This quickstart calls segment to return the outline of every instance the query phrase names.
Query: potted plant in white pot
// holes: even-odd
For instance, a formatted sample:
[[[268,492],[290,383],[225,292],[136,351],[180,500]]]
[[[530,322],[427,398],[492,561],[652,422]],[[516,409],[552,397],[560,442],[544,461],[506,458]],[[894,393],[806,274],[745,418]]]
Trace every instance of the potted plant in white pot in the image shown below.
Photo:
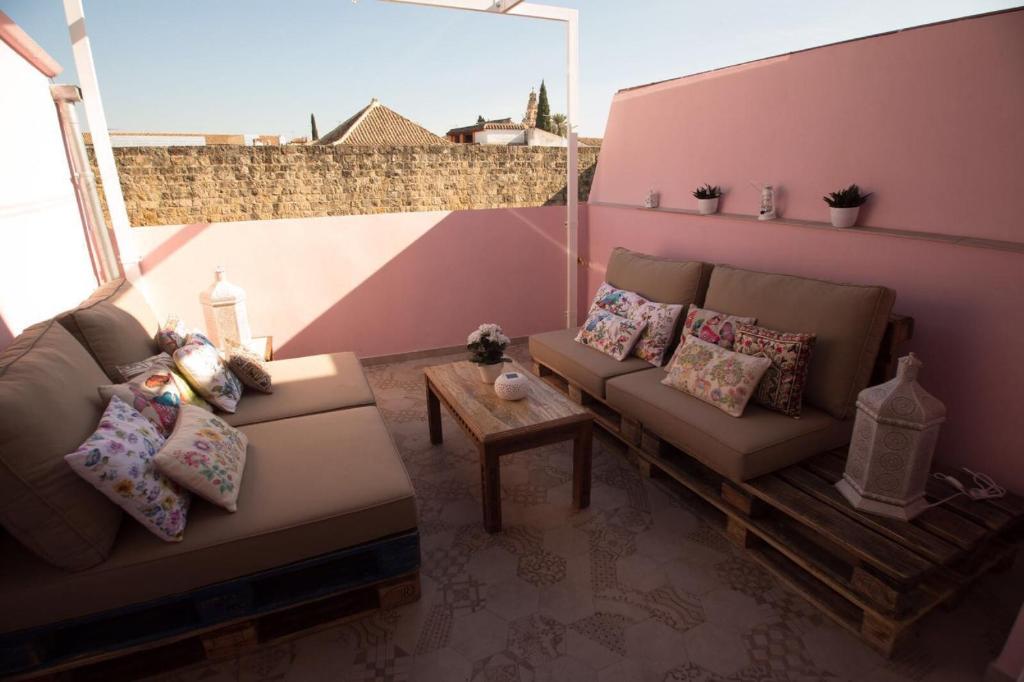
[[[695,190],[692,194],[698,201],[698,210],[700,215],[708,215],[717,213],[721,191],[719,186],[713,186],[706,184]]]
[[[471,354],[470,360],[477,365],[480,376],[482,382],[493,384],[502,371],[504,362],[509,361],[504,356],[504,352],[510,343],[510,339],[504,334],[502,329],[499,325],[492,323],[487,323],[482,325],[468,336],[467,347]]]
[[[872,193],[862,194],[857,184],[851,184],[848,188],[832,192],[823,198],[830,208],[830,214],[831,224],[838,228],[848,228],[855,225],[858,217],[860,206],[865,203]]]

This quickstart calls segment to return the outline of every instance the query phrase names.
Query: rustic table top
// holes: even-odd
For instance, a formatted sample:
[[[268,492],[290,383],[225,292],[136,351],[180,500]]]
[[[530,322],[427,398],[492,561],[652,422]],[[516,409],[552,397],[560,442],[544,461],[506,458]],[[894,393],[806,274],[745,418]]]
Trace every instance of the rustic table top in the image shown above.
[[[464,423],[480,443],[528,435],[547,429],[592,420],[591,413],[515,362],[506,363],[504,372],[516,372],[526,377],[529,386],[527,398],[516,401],[506,401],[496,395],[492,385],[481,381],[476,366],[467,360],[427,367],[424,372],[435,392]]]

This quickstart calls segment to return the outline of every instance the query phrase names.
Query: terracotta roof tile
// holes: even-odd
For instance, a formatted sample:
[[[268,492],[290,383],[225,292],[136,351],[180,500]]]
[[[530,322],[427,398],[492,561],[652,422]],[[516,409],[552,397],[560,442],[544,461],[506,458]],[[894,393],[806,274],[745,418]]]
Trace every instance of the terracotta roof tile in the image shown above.
[[[318,139],[314,144],[329,145],[337,144],[374,146],[379,145],[451,145],[448,140],[436,135],[378,102],[375,98],[365,107],[335,128]]]

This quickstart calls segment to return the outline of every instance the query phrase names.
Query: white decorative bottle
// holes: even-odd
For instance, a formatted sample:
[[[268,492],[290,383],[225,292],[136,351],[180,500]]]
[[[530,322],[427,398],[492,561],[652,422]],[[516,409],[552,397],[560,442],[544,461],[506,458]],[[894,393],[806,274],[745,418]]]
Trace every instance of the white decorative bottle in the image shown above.
[[[226,279],[224,266],[217,266],[215,273],[215,282],[206,290],[200,294],[200,300],[203,306],[207,333],[211,340],[222,350],[235,346],[247,347],[251,344],[252,336],[247,314],[245,290]]]
[[[925,490],[940,426],[946,420],[946,408],[940,401],[923,389],[916,380],[923,363],[912,353],[899,360],[897,376],[888,382],[865,389],[858,395],[856,419],[844,475],[836,486],[855,508],[884,516],[906,520],[911,519],[926,509]]]
[[[761,198],[758,220],[771,220],[777,217],[775,205],[775,195],[773,185],[762,185],[761,192]]]

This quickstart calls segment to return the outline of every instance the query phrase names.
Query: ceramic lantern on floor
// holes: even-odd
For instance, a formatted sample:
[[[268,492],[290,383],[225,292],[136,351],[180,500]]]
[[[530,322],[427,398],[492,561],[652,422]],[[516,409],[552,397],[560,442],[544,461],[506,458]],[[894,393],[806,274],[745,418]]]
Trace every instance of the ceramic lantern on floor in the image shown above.
[[[889,382],[865,389],[858,395],[856,419],[844,476],[835,486],[857,509],[894,518],[909,520],[926,509],[925,488],[940,427],[946,416],[946,409],[942,403],[923,389],[917,382],[917,376],[922,364],[912,352],[899,360],[897,376]]]
[[[224,349],[235,346],[250,347],[252,340],[252,336],[247,315],[246,294],[242,288],[228,281],[223,266],[217,266],[215,273],[215,282],[208,289],[201,293],[200,298],[203,308],[207,334],[217,347]]]

